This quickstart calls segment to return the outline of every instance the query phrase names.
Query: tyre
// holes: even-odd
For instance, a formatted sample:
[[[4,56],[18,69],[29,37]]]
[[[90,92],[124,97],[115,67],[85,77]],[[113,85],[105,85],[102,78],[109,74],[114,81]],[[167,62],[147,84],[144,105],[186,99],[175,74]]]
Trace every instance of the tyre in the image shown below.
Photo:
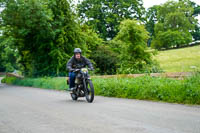
[[[92,103],[94,99],[94,88],[91,80],[88,80],[86,84],[87,89],[86,90],[86,94],[85,92],[87,102]]]
[[[78,96],[76,94],[72,93],[71,92],[71,96],[72,100],[77,100],[78,98]]]

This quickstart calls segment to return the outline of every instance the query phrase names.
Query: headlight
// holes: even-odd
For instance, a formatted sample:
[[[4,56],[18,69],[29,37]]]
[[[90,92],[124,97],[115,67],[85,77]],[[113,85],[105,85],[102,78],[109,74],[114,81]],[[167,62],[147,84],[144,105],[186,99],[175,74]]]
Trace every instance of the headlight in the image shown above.
[[[87,68],[83,68],[80,70],[84,73],[87,73],[88,71],[88,69]]]

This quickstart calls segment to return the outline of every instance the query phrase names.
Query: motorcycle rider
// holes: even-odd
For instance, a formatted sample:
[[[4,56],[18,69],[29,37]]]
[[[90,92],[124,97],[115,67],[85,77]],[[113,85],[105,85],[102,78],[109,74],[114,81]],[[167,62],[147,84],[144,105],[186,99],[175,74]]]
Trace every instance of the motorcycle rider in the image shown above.
[[[83,68],[87,66],[88,66],[90,70],[93,70],[93,66],[89,59],[85,58],[87,57],[82,56],[82,52],[80,48],[75,48],[74,51],[74,56],[72,56],[70,60],[68,62],[66,66],[69,71],[69,91],[73,91],[74,87],[75,87],[75,83],[76,73],[75,74],[74,70]]]

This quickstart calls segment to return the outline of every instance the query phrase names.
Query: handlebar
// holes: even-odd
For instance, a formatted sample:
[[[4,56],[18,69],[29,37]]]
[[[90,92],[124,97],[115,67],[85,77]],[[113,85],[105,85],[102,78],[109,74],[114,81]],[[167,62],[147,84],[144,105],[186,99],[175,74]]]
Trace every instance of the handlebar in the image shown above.
[[[93,71],[95,69],[93,68],[88,68],[89,71]]]
[[[81,70],[82,69],[72,69],[72,72],[77,72]],[[89,71],[93,71],[95,69],[91,68],[88,68]]]
[[[81,70],[82,69],[74,69],[71,71],[76,72],[77,72]]]

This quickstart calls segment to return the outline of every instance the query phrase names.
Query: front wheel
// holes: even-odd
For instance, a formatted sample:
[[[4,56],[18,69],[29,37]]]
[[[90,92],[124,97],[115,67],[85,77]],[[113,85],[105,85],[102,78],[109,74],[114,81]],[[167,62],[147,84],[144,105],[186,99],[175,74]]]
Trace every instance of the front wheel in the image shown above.
[[[76,100],[75,101],[79,98],[78,97],[76,94],[72,93],[71,92],[71,96],[72,100]]]
[[[91,80],[88,80],[86,84],[87,89],[86,87],[86,94],[85,92],[86,96],[86,100],[90,103],[92,103],[94,99],[94,89],[93,84]]]

